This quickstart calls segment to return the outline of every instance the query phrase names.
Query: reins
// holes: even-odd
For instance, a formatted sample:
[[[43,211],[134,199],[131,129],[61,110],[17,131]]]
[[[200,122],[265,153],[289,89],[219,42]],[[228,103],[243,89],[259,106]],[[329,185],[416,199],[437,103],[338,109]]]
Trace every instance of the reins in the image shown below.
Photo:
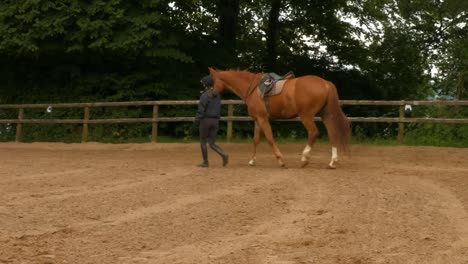
[[[252,87],[253,82],[256,77],[255,73],[249,85],[249,87],[247,91],[247,94],[245,95],[243,100],[246,101],[248,98],[253,92],[254,90],[255,92],[255,86]]]

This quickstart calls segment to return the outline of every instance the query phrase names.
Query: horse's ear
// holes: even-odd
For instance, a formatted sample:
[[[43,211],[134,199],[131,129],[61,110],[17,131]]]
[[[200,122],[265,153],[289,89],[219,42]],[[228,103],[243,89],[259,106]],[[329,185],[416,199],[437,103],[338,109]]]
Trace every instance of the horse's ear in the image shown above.
[[[212,75],[216,73],[216,70],[211,67],[208,67],[208,68],[210,75]]]

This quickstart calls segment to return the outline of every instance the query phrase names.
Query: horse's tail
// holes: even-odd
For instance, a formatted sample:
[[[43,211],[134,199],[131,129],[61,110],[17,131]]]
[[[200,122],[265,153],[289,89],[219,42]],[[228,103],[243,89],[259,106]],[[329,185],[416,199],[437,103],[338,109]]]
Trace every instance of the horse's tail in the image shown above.
[[[334,84],[328,81],[328,96],[326,104],[322,112],[321,117],[327,129],[329,139],[331,144],[345,152],[348,152],[349,148],[348,148],[351,138],[351,131],[350,124],[347,119],[341,108],[338,95],[337,90]]]

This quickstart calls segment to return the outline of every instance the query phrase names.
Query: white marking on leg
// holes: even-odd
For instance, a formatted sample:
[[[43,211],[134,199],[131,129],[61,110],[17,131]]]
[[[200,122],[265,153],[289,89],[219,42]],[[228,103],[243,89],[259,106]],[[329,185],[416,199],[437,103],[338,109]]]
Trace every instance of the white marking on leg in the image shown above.
[[[303,151],[301,161],[307,161],[310,155],[311,150],[312,148],[308,145],[306,145],[305,149]]]
[[[329,167],[332,168],[336,168],[335,164],[334,163],[338,161],[338,159],[337,148],[332,146],[332,155],[331,160],[329,164]]]
[[[338,161],[337,147],[336,149],[336,147],[332,147],[332,158],[334,161]]]

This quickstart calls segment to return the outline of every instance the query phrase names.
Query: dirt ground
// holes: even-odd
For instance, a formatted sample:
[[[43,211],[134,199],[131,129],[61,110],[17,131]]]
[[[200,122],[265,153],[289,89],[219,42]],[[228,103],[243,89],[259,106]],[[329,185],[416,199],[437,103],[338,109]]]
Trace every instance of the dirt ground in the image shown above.
[[[201,156],[198,144],[135,144],[113,145],[93,143],[81,144],[39,143],[27,144],[1,143],[0,151],[0,263],[253,263],[444,263],[468,263],[468,149],[400,146],[396,147],[352,145],[350,156],[342,156],[337,170],[326,169],[331,153],[328,145],[314,146],[311,162],[308,167],[300,169],[300,154],[304,145],[281,145],[288,169],[279,169],[267,144],[261,144],[256,167],[247,166],[252,148],[250,144],[220,144],[230,155],[230,164],[224,169],[219,157],[210,151],[210,169],[196,168]]]

